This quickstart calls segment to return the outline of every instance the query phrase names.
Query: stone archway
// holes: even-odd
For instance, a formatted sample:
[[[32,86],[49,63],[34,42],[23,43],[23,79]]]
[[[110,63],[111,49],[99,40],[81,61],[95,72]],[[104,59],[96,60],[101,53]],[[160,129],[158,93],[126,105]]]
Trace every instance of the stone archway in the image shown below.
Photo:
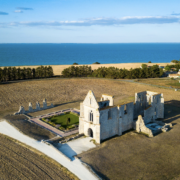
[[[93,131],[90,127],[88,130],[88,136],[93,138]]]

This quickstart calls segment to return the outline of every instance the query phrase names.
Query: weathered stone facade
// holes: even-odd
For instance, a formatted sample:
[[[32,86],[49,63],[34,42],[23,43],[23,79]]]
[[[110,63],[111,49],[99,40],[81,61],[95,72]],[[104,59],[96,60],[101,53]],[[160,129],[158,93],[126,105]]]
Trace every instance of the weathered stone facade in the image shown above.
[[[100,101],[98,102],[95,97],[93,92],[89,91],[84,101],[80,105],[79,131],[79,134],[83,133],[87,136],[91,136],[95,139],[97,143],[100,143],[101,141],[116,135],[122,135],[122,133],[126,131],[134,128],[135,130],[138,125],[136,122],[139,115],[143,116],[143,123],[146,124],[152,122],[158,118],[164,118],[164,101],[163,94],[147,91],[141,92],[135,94],[135,103],[131,102],[123,105],[114,106],[114,100],[113,96],[103,94]],[[137,121],[141,123],[141,120]]]

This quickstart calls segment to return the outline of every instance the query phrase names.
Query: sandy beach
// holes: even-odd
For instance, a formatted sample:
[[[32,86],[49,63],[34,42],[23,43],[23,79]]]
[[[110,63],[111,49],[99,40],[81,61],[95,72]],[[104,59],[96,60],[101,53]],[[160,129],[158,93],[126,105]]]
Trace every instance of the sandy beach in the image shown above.
[[[163,66],[165,66],[169,64],[174,64],[172,63],[121,63],[117,64],[90,64],[87,66],[91,66],[91,67],[93,70],[98,68],[101,67],[113,67],[129,69],[134,68],[138,68],[143,64],[147,64],[149,66],[155,65],[157,64]],[[49,65],[52,66],[54,74],[55,75],[61,75],[61,74],[64,69],[69,67],[73,65]],[[25,68],[23,67],[27,68],[28,67],[33,68],[40,67],[38,66],[17,66],[15,67]],[[78,66],[84,66],[82,65],[75,65]]]

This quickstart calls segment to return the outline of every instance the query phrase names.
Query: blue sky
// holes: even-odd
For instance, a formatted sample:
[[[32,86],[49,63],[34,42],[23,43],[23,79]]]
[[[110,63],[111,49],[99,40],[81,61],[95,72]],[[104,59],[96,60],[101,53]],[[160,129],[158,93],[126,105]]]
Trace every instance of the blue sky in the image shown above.
[[[102,0],[0,0],[0,43],[113,43],[144,42],[180,42],[180,0]]]

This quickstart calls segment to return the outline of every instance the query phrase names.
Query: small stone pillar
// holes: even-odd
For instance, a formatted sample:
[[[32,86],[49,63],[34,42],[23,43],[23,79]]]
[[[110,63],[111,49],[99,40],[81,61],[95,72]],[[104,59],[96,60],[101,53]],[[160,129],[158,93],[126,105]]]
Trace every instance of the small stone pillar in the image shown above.
[[[43,108],[46,109],[47,107],[47,102],[45,98],[43,101]]]
[[[32,104],[33,103],[29,102],[29,112],[32,112],[33,111]]]
[[[38,101],[36,103],[36,110],[40,110],[40,105]]]
[[[24,114],[25,112],[25,110],[23,106],[20,106],[18,113],[19,114]]]

